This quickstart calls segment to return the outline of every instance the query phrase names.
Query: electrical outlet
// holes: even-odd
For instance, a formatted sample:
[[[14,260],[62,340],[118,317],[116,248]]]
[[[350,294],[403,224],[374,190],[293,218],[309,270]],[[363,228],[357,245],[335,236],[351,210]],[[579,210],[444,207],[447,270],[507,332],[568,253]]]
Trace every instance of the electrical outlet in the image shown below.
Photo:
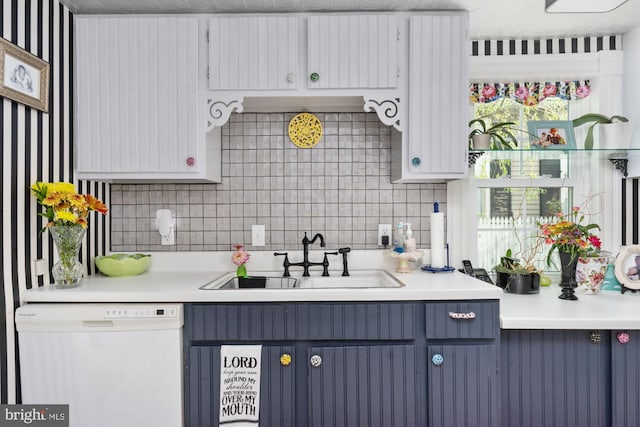
[[[252,246],[256,247],[257,246],[265,246],[265,225],[252,225]]]
[[[378,246],[383,246],[382,237],[384,236],[388,236],[388,240],[387,247],[391,247],[392,243],[392,225],[390,224],[379,224],[378,227]]]

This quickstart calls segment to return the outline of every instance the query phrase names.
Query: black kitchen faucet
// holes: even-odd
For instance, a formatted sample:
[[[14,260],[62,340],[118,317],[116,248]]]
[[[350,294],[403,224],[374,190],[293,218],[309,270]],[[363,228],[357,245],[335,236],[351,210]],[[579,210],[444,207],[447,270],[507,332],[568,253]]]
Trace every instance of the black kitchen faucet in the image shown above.
[[[284,277],[290,277],[289,268],[291,266],[302,266],[304,269],[303,276],[306,277],[310,276],[309,271],[309,266],[323,266],[323,276],[328,276],[328,267],[329,265],[327,255],[338,255],[338,252],[325,252],[323,262],[313,262],[309,261],[309,245],[314,243],[318,238],[320,241],[320,246],[325,248],[325,242],[324,237],[321,233],[316,233],[311,240],[308,239],[306,231],[302,240],[303,248],[303,261],[299,262],[293,263],[288,260],[288,253],[274,253],[275,256],[286,256],[283,264],[284,268]]]

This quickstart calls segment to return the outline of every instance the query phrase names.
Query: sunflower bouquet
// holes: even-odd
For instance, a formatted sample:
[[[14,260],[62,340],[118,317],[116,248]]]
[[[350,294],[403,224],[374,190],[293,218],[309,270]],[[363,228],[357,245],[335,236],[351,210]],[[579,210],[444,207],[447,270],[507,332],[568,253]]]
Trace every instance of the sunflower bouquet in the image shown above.
[[[31,190],[37,201],[45,210],[37,215],[47,218],[48,222],[44,228],[61,225],[79,225],[83,228],[86,228],[88,224],[88,214],[92,211],[96,211],[104,215],[108,212],[106,205],[100,200],[89,194],[79,194],[73,184],[65,182],[57,182],[51,183],[37,182],[32,185]]]

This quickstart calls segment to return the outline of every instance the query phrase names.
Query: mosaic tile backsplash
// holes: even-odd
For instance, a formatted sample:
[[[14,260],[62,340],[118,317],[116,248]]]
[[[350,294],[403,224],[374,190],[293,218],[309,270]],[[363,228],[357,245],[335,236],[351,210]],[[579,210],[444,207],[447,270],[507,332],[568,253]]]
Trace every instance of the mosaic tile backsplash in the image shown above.
[[[319,232],[324,235],[328,249],[348,246],[354,249],[377,249],[377,231],[379,223],[411,222],[419,248],[429,248],[429,216],[435,200],[439,202],[441,210],[446,213],[446,184],[390,184],[390,128],[380,123],[375,113],[317,113],[325,132],[318,145],[310,149],[301,149],[292,144],[287,133],[289,120],[297,113],[278,113],[262,114],[234,114],[222,130],[222,184],[115,184],[111,186],[111,251],[202,251],[231,250],[233,244],[243,244],[250,250],[302,249],[301,241],[305,231],[310,235]],[[161,246],[159,233],[153,228],[157,209],[170,209],[176,223],[176,246]],[[254,248],[251,244],[251,227],[254,223],[266,226],[266,246]]]

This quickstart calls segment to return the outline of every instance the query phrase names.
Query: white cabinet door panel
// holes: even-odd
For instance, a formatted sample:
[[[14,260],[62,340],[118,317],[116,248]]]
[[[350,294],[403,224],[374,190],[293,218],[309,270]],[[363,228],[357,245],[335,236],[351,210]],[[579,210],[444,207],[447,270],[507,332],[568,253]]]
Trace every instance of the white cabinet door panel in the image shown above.
[[[448,15],[437,14],[433,15],[412,16],[410,20],[409,53],[409,139],[407,155],[409,173],[428,174],[445,178],[463,178],[467,171],[468,73],[468,45],[466,33],[467,14]]]
[[[76,106],[77,128],[76,144],[78,157],[76,167],[81,176],[89,177],[91,173],[137,174],[152,173],[193,173],[197,171],[197,160],[194,166],[187,165],[187,157],[197,159],[201,156],[199,143],[205,134],[197,135],[198,124],[197,115],[197,18],[175,17],[154,18],[144,17],[83,17],[76,20],[76,67],[77,101]]]
[[[209,19],[209,88],[213,90],[295,89],[297,85],[288,81],[290,73],[297,78],[299,42],[298,17],[286,16],[223,16]]]
[[[384,15],[317,15],[308,17],[308,74],[307,78],[309,88],[393,88],[397,87],[398,61],[398,25],[396,16]],[[310,80],[311,73],[317,73],[320,78],[315,82]]]

